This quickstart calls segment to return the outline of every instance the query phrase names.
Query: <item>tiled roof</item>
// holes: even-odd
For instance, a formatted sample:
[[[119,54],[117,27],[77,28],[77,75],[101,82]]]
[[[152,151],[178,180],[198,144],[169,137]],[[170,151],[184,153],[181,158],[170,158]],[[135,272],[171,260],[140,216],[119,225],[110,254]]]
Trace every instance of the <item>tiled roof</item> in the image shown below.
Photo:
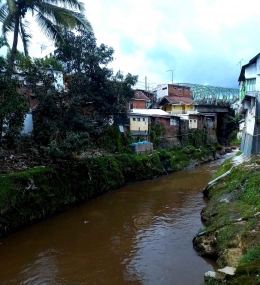
[[[134,97],[135,99],[139,99],[140,100],[141,99],[146,101],[150,101],[150,99],[141,91],[135,91]]]
[[[170,104],[192,104],[194,103],[192,99],[188,97],[178,96],[166,96],[162,98],[160,104],[161,106],[161,103],[165,102],[166,99]]]

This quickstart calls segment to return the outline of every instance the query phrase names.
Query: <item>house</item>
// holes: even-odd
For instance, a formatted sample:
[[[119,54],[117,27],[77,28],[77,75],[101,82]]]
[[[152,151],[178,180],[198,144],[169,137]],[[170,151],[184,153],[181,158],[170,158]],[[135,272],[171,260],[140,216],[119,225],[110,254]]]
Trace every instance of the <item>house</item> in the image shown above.
[[[151,102],[151,100],[146,96],[142,90],[136,90],[133,97],[127,105],[127,109],[147,109]]]
[[[159,125],[163,127],[164,132],[161,139],[166,144],[175,144],[179,145],[179,141],[178,138],[180,130],[180,117],[176,116],[170,115],[166,112],[160,109],[132,109],[128,114],[130,121],[130,131],[132,136],[142,138],[147,140],[152,124]]]
[[[259,53],[249,61],[246,65],[242,66],[240,74],[238,79],[240,88],[240,103],[241,101],[240,113],[244,114],[244,130],[242,136],[241,150],[245,155],[249,157],[253,154],[259,153],[260,149],[260,126],[259,122],[260,118],[260,102],[259,98],[260,92],[260,53]]]
[[[186,114],[194,112],[194,105],[193,100],[189,97],[180,96],[174,95],[168,95],[170,96],[166,96],[162,97],[159,103],[159,107],[160,105],[162,109],[163,110],[171,115],[182,114]]]
[[[38,104],[37,100],[34,93],[32,91],[31,84],[25,80],[25,79],[22,73],[16,68],[16,73],[12,77],[17,79],[22,83],[20,88],[18,89],[18,93],[26,97],[29,105],[30,107],[29,112],[26,114],[22,131],[22,134],[31,134],[33,130],[33,117],[32,113],[36,108]],[[46,75],[51,78],[53,79],[53,84],[57,90],[61,90],[60,91],[65,89],[65,87],[63,79],[63,72],[61,71],[53,70],[52,68],[48,68],[46,71]],[[43,84],[42,82],[39,82],[35,85],[39,86]]]
[[[195,110],[193,101],[191,98],[191,91],[190,87],[178,85],[170,84],[163,84],[157,86],[157,98],[159,102],[159,107],[160,105],[161,109],[168,113],[172,115],[181,114],[186,114]]]
[[[171,84],[162,84],[157,86],[157,98],[159,101],[162,97],[169,96],[176,96],[180,97],[191,98],[191,91],[190,87],[186,86],[177,85]]]
[[[194,113],[192,114],[188,114],[189,124],[189,129],[196,129],[203,130],[205,128],[207,120],[206,119],[205,115],[198,113]]]
[[[148,138],[149,122],[149,118],[150,116],[146,113],[142,112],[143,110],[147,110],[145,109],[132,109],[132,111],[128,114],[129,120],[130,132],[133,137],[139,137],[145,139],[143,140],[147,140]]]

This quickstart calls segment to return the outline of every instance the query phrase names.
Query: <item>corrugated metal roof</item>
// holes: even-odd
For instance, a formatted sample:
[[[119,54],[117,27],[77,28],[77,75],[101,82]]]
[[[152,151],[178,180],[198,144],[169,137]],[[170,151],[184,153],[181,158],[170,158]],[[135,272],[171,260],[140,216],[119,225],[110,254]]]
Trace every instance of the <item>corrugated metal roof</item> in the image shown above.
[[[160,109],[132,109],[130,112],[130,114],[135,114],[146,115],[150,116],[154,115],[171,116],[168,113]]]

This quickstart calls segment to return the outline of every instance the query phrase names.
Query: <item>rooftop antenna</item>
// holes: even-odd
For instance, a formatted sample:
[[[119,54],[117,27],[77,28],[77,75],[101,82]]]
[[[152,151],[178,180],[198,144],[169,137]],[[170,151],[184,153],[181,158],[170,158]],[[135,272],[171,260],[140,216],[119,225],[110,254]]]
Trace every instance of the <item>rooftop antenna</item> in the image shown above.
[[[238,65],[240,64],[240,68],[241,70],[241,63],[243,59],[242,59],[238,62],[237,66]]]

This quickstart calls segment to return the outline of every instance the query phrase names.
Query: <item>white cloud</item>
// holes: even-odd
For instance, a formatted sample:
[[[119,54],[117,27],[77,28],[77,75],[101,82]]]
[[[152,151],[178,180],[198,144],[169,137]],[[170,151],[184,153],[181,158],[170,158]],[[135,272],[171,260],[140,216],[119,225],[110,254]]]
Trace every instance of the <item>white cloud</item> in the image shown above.
[[[171,69],[174,73],[174,82],[178,81],[194,83],[202,83],[206,82],[210,85],[237,86],[237,79],[239,72],[236,65],[244,57],[242,64],[246,64],[248,60],[260,52],[257,45],[258,26],[260,25],[260,7],[259,0],[181,0],[123,0],[116,0],[112,1],[104,0],[83,0],[86,8],[86,15],[93,27],[98,44],[103,43],[114,48],[115,52],[115,60],[112,65],[115,71],[119,69],[125,72],[139,75],[140,81],[144,82],[145,75],[151,82],[160,83],[171,81],[171,75],[165,71]],[[35,25],[31,24],[34,35],[31,51],[34,56],[40,55],[40,43],[47,41],[38,31],[34,30]]]
[[[258,0],[251,0],[247,1],[241,0],[218,0],[214,1],[202,0],[195,0],[196,11],[197,11],[196,21],[202,29],[215,31],[216,32],[223,29],[228,28],[234,27],[240,23],[244,21],[250,17],[259,16],[260,14],[260,6]]]
[[[175,32],[171,34],[168,33],[168,31],[164,30],[161,32],[161,36],[160,41],[163,46],[167,49],[173,52],[174,52],[174,48],[177,48],[184,52],[190,52],[194,49],[193,48],[186,38],[182,32]]]

